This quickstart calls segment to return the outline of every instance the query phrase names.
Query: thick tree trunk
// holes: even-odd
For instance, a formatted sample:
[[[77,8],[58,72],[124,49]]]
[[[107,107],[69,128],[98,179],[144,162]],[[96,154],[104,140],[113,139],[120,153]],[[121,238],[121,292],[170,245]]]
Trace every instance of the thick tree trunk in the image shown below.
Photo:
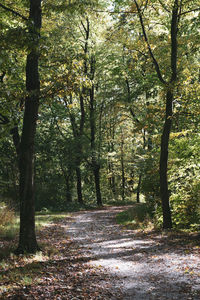
[[[39,56],[37,50],[38,48],[39,34],[41,26],[41,0],[30,0],[30,17],[31,27],[29,31],[33,40],[33,44],[27,57],[26,70],[26,85],[27,95],[25,103],[25,107],[21,140],[19,150],[19,160],[20,182],[20,228],[19,243],[16,252],[17,254],[30,253],[34,253],[39,250],[39,248],[36,240],[35,227],[35,212],[34,189],[34,144],[36,128],[36,124],[38,115],[40,85],[38,69],[38,64]]]
[[[161,138],[161,143],[160,164],[160,193],[162,202],[163,220],[163,227],[164,229],[168,229],[172,228],[171,212],[170,210],[169,199],[168,180],[167,175],[168,157],[168,153],[169,139],[172,122],[172,111],[173,93],[170,91],[168,91],[166,97],[166,114],[164,126],[163,131]]]
[[[76,167],[76,171],[77,185],[77,195],[79,204],[83,205],[81,204],[83,204],[82,189],[82,183],[81,172],[80,167]]]

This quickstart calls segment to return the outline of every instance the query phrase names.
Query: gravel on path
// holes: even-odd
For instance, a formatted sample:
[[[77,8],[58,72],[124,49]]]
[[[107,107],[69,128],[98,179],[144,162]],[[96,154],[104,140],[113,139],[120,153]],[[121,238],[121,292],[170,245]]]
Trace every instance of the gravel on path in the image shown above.
[[[117,224],[115,218],[116,214],[126,209],[123,207],[110,207],[98,210],[75,213],[73,222],[68,225],[66,229],[67,233],[80,248],[85,263],[101,269],[104,269],[112,275],[116,276],[115,287],[120,288],[122,291],[124,300],[144,300],[142,299],[151,300],[157,299],[168,300],[200,300],[200,248],[197,243],[191,246],[183,243],[183,236],[180,240],[174,237],[170,239],[168,236],[161,233],[151,234],[142,234],[135,230],[128,230]]]

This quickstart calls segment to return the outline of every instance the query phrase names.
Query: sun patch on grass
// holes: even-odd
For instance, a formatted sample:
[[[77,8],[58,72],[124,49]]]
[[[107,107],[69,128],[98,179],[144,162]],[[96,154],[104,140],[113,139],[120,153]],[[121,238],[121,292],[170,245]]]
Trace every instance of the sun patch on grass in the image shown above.
[[[136,204],[132,207],[125,211],[119,213],[116,217],[117,223],[123,225],[128,228],[133,229],[146,229],[151,230],[153,227],[153,223],[151,219],[150,218],[147,205],[144,203],[139,203],[141,204]]]

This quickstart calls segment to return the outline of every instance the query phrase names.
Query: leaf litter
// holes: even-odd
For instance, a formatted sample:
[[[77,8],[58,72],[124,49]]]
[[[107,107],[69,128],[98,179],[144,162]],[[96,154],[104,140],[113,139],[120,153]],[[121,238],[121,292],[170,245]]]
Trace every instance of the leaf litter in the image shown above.
[[[46,253],[38,254],[39,258],[34,256],[20,257],[11,256],[0,270],[0,299],[68,299],[72,300],[85,299],[122,299],[119,289],[113,289],[110,283],[114,280],[113,276],[103,270],[84,264],[84,260],[77,244],[72,241],[66,234],[65,225],[69,221],[65,219],[43,229],[39,234],[39,242],[43,243],[52,247],[46,246]]]
[[[194,234],[190,234],[174,232],[159,232],[151,231],[131,230],[116,224],[116,214],[128,208],[125,207],[110,207],[105,209],[97,211],[91,211],[80,213],[75,216],[75,220],[68,229],[68,234],[78,243],[83,255],[87,256],[88,262],[91,265],[103,268],[113,276],[116,276],[115,285],[121,289],[122,293],[122,299],[139,300],[147,299],[151,300],[155,299],[170,300],[189,300],[187,299],[200,300],[200,236],[198,233]]]
[[[122,207],[110,207],[94,211],[86,211],[73,214],[73,219],[66,218],[48,226],[38,233],[39,240],[46,250],[34,256],[20,257],[11,256],[0,263],[0,299],[67,299],[71,300],[86,299],[101,299],[152,300],[156,299],[169,300],[200,300],[200,259],[199,234],[191,235],[174,232],[144,232],[124,228],[116,224],[115,215],[126,208]]]

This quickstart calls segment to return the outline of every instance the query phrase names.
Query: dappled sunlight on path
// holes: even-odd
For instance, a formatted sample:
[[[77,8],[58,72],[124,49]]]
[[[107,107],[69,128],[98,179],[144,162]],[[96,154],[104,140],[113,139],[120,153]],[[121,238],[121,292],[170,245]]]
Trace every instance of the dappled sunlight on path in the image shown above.
[[[117,286],[121,287],[124,295],[123,299],[133,299],[137,300],[148,299],[167,299],[171,300],[176,299],[186,300],[193,299],[195,300],[200,299],[200,259],[198,252],[193,254],[189,250],[185,251],[183,247],[176,247],[172,244],[168,245],[168,240],[158,235],[151,236],[137,233],[136,231],[126,230],[116,224],[115,219],[116,214],[124,209],[124,207],[114,207],[95,211],[88,211],[74,214],[74,221],[66,227],[67,234],[71,236],[81,249],[84,261],[99,268],[106,268],[112,274],[118,276]]]

